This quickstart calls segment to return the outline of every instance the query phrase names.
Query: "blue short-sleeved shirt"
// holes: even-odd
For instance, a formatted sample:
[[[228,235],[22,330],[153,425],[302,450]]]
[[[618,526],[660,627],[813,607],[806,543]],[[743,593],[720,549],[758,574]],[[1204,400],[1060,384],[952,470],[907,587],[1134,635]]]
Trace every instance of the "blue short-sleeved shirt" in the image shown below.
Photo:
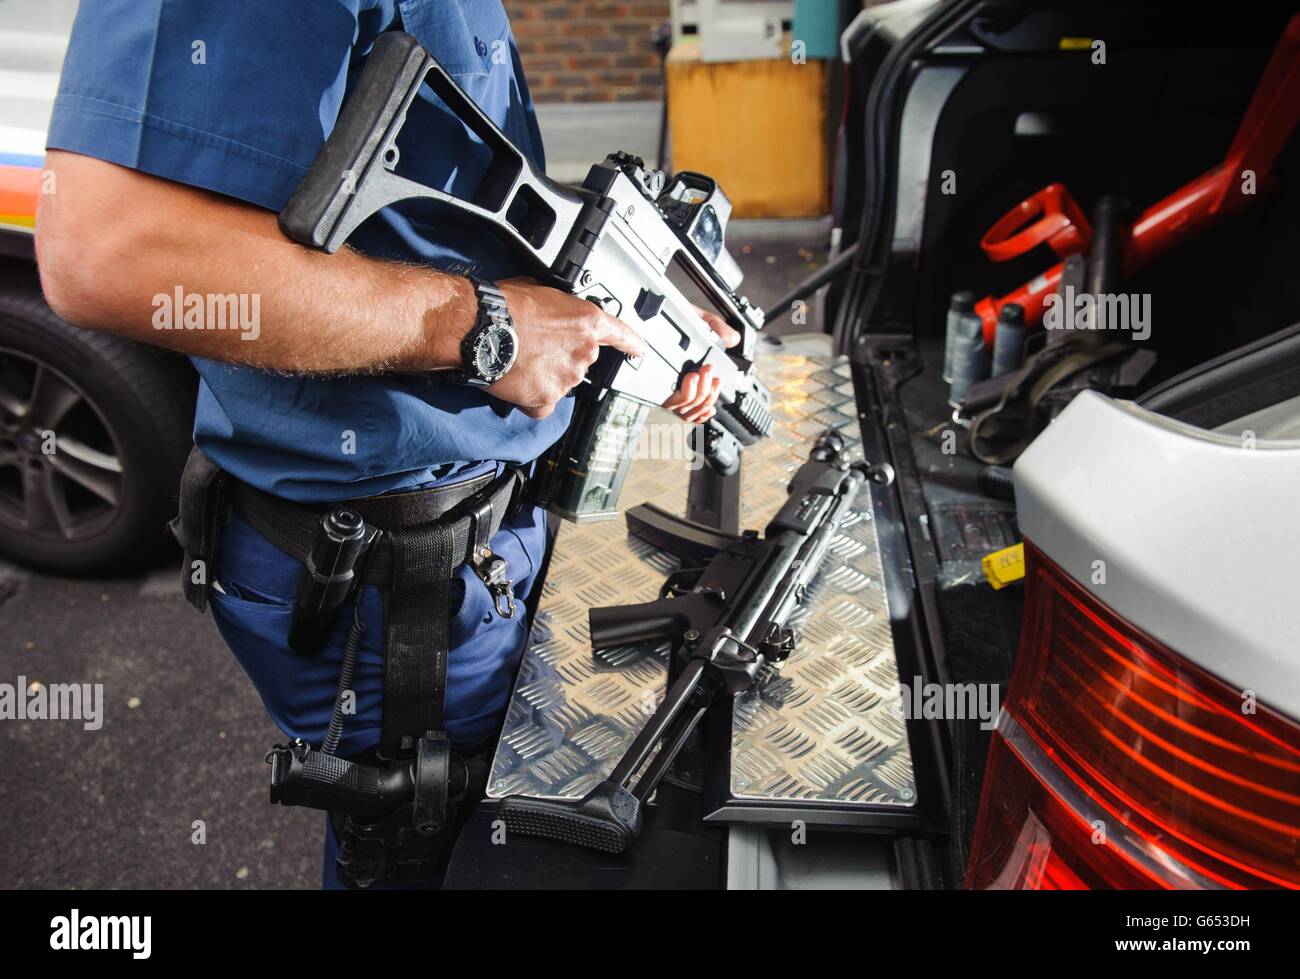
[[[543,146],[502,0],[83,0],[75,23],[47,141],[49,147],[81,153],[279,211],[284,206],[323,144],[378,34],[403,28],[420,40],[514,143],[541,166]],[[560,437],[571,416],[570,400],[541,422],[516,411],[501,419],[481,392],[415,375],[299,377],[195,359],[200,376],[194,441],[218,464],[249,484],[300,502],[323,502],[421,486],[483,460],[529,462]],[[386,208],[353,235],[349,245],[378,257],[465,269],[496,280],[522,271],[504,247],[486,231],[431,205]],[[402,135],[402,174],[463,197],[471,197],[491,158],[487,150],[426,88],[413,107]]]

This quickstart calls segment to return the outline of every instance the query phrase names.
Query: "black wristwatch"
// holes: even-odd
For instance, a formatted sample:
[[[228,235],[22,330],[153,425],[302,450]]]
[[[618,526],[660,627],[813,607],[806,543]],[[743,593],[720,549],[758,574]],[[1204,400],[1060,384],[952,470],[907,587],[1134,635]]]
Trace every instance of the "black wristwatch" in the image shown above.
[[[485,388],[504,377],[516,361],[518,350],[518,338],[509,315],[504,294],[493,282],[468,277],[474,286],[478,302],[478,318],[461,342],[460,349],[462,366],[460,370],[449,372],[454,382]]]

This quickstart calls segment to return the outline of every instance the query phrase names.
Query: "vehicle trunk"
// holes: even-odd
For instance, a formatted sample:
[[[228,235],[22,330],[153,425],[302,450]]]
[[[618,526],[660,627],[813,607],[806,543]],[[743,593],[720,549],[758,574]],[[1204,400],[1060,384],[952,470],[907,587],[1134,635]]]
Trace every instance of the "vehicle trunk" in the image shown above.
[[[838,195],[842,246],[859,245],[851,275],[827,297],[838,347],[852,354],[862,395],[866,441],[879,443],[897,472],[896,517],[921,618],[919,662],[935,682],[997,684],[1004,698],[1020,636],[1024,592],[1018,586],[995,591],[983,576],[981,558],[1020,539],[1015,503],[986,480],[965,446],[966,429],[955,420],[942,372],[944,324],[950,295],[961,288],[996,297],[1045,270],[1058,259],[1042,246],[1010,262],[994,265],[978,247],[982,234],[1007,209],[1049,183],[1062,182],[1088,215],[1101,195],[1116,194],[1137,212],[1221,161],[1290,11],[1262,12],[1256,17],[1196,18],[1169,4],[973,3],[943,4],[913,33],[864,57],[850,69],[851,101],[841,146],[852,162],[840,169],[859,183]],[[1300,249],[1296,140],[1292,138],[1278,158],[1275,181],[1258,203],[1122,281],[1123,292],[1149,296],[1153,327],[1146,346],[1158,355],[1144,388],[1300,319],[1300,296],[1287,279]],[[952,798],[945,881],[950,887],[962,881],[978,808],[990,732],[975,720],[951,720],[937,724]],[[1067,38],[1106,40],[1105,65],[1062,43]]]

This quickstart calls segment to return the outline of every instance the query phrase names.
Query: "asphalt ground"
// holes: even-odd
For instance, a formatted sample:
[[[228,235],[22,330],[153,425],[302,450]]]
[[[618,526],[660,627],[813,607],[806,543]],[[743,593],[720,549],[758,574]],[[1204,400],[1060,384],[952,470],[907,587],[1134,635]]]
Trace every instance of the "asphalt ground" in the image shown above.
[[[198,614],[179,597],[179,554],[171,554],[141,574],[113,579],[76,579],[47,576],[0,562],[0,684],[103,684],[102,728],[92,731],[76,720],[0,720],[0,886],[8,888],[318,888],[325,817],[315,811],[271,806],[267,800],[266,750],[281,737],[208,615]],[[826,222],[738,223],[730,236],[732,250],[746,273],[745,293],[759,306],[769,303],[824,261]],[[771,325],[774,334],[818,330],[815,302],[805,324],[784,319]]]

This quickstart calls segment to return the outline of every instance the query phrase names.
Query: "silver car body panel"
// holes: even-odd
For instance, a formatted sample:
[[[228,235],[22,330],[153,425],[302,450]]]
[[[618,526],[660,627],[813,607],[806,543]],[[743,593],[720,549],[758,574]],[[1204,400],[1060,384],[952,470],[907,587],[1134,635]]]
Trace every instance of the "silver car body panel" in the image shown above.
[[[1118,615],[1199,666],[1293,718],[1300,713],[1300,441],[1260,439],[1255,432],[1209,432],[1091,392],[1084,392],[1036,439],[1015,465],[1017,507],[1022,534]]]

